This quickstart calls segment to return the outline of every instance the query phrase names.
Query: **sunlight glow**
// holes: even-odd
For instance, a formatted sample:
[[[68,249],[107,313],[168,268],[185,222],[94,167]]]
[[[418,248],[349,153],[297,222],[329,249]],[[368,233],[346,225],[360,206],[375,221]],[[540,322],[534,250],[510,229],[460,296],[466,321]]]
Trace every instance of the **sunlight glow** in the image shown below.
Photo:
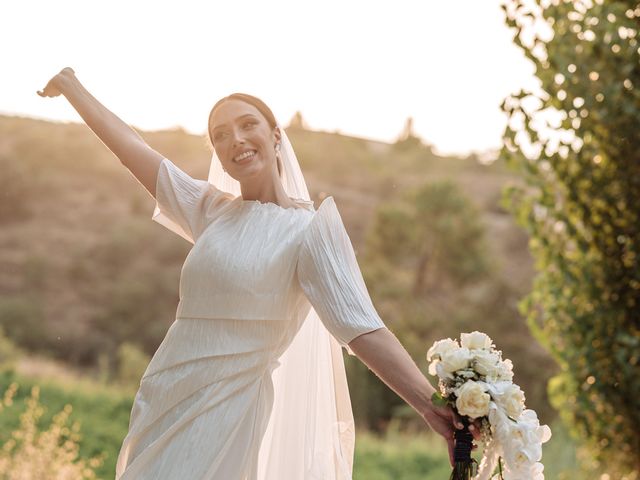
[[[82,119],[63,98],[44,99],[35,94],[60,68],[71,66],[90,93],[128,123],[146,131],[180,126],[193,133],[204,133],[209,110],[219,97],[238,91],[258,95],[270,105],[280,122],[286,125],[298,109],[311,129],[331,131],[389,142],[395,141],[408,117],[413,117],[413,131],[440,153],[462,153],[498,148],[506,121],[498,106],[505,96],[532,82],[533,67],[512,43],[513,34],[505,25],[499,1],[423,2],[401,0],[396,3],[276,0],[272,2],[113,1],[103,5],[91,2],[28,0],[4,5],[0,23],[1,44],[14,46],[3,51],[3,87],[0,91],[1,113],[78,122]]]

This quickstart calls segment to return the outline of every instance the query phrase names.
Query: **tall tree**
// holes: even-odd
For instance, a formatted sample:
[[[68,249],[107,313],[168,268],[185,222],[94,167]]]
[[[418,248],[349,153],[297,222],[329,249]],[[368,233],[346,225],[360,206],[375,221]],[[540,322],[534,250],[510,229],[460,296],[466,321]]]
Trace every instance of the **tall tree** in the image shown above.
[[[507,24],[515,29],[514,41],[535,65],[540,91],[522,90],[504,100],[502,107],[508,118],[501,158],[523,173],[529,186],[505,190],[505,202],[531,234],[530,245],[539,270],[531,293],[520,304],[534,333],[561,365],[561,372],[548,384],[552,402],[577,438],[584,440],[581,464],[607,472],[611,478],[638,478],[640,467],[640,253],[640,94],[637,87],[640,83],[638,32],[640,24],[640,4],[635,1],[507,1],[503,5]]]
[[[483,227],[479,220],[477,210],[451,180],[429,183],[408,194],[405,204],[384,206],[378,212],[373,233],[370,238],[373,248],[387,258],[407,267],[410,272],[411,284],[406,287],[416,299],[430,292],[441,290],[450,285],[463,286],[476,280],[488,271],[484,252]]]

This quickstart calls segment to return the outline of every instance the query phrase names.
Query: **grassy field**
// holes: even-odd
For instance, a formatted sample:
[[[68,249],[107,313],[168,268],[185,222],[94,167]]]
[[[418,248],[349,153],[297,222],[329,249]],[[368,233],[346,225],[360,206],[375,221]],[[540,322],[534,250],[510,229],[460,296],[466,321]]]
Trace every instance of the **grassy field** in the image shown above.
[[[0,377],[0,391],[4,392],[12,382],[17,382],[18,388],[13,405],[0,413],[0,444],[4,443],[19,423],[19,414],[23,411],[32,386],[37,384],[40,388],[40,403],[45,406],[45,413],[41,419],[42,425],[49,425],[54,414],[62,410],[67,403],[74,408],[69,419],[78,421],[81,426],[80,456],[85,459],[101,453],[107,454],[103,465],[97,469],[98,479],[113,479],[115,474],[115,463],[122,440],[126,434],[133,395],[132,391],[100,384],[87,379],[74,380],[70,377],[57,380],[52,374],[48,378],[5,372]],[[425,428],[425,432],[418,435],[402,433],[390,428],[384,436],[378,436],[360,429],[357,434],[354,464],[354,480],[440,480],[448,478],[450,468],[444,442]],[[572,441],[559,423],[551,426],[554,435],[549,443],[544,445],[543,454],[546,476],[550,480],[567,480],[575,477],[575,448]]]

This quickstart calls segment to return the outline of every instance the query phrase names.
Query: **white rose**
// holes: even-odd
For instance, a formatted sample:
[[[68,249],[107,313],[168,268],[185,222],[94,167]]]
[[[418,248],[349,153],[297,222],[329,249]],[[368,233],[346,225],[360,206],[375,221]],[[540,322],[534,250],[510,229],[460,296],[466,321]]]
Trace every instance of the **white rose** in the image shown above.
[[[491,349],[492,345],[492,341],[490,337],[483,333],[478,331],[476,331],[469,333],[461,333],[461,346],[465,348],[472,349]]]
[[[445,371],[440,360],[434,360],[429,366],[428,371],[430,375],[436,376],[447,385],[450,382],[454,382],[454,376],[450,373]]]
[[[509,384],[500,395],[496,395],[494,399],[499,406],[502,407],[508,416],[516,420],[520,417],[524,409],[525,397],[520,387],[514,384]]]
[[[434,358],[441,359],[445,353],[459,348],[458,342],[449,338],[437,341],[436,341],[431,348],[427,351],[427,360],[430,361]]]
[[[472,357],[470,351],[465,348],[458,348],[456,349],[450,350],[444,353],[441,360],[443,369],[450,374],[460,370],[466,369],[470,364]]]
[[[484,350],[474,350],[472,352],[474,363],[474,370],[481,375],[498,377],[498,365],[500,361],[497,353]]]
[[[499,380],[512,381],[513,377],[513,365],[510,359],[506,359],[506,360],[499,362],[497,370],[497,377]]]
[[[490,396],[485,391],[485,387],[480,383],[473,381],[468,381],[456,390],[456,406],[457,410],[460,415],[467,416],[473,419],[487,415],[489,411]]]

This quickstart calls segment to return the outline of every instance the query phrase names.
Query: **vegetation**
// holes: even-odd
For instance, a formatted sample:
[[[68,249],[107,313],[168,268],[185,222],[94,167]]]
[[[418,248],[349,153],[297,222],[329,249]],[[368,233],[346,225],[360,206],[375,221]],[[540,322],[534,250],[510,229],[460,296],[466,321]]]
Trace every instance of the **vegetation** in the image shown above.
[[[0,392],[5,392],[5,399],[9,397],[0,413],[0,443],[3,447],[0,463],[0,478],[14,479],[7,472],[24,473],[24,476],[14,478],[41,479],[77,479],[92,478],[87,470],[95,471],[97,478],[109,479],[115,477],[115,464],[117,455],[128,428],[128,423],[133,396],[113,386],[108,389],[92,383],[61,383],[54,378],[47,379],[26,377],[11,371],[5,371],[0,376]],[[68,468],[74,475],[60,476],[55,472],[66,472]],[[43,476],[43,471],[49,471],[51,476]]]
[[[524,188],[511,188],[505,196],[506,203],[531,235],[530,245],[539,271],[531,292],[520,305],[536,337],[547,347],[562,368],[550,383],[551,401],[575,436],[585,442],[580,457],[585,470],[584,477],[627,479],[640,479],[640,375],[640,223],[640,98],[637,87],[640,82],[638,31],[640,24],[640,9],[635,1],[522,2],[513,0],[505,3],[508,24],[516,29],[515,42],[535,65],[541,92],[521,91],[505,100],[503,110],[510,116],[501,158],[519,171],[529,184]]]
[[[39,386],[32,386],[30,397],[26,401],[26,409],[20,416],[20,426],[2,446],[0,450],[0,478],[8,480],[34,479],[51,480],[87,480],[97,478],[94,469],[102,464],[102,454],[87,460],[78,457],[80,435],[79,430],[79,423],[75,422],[70,426],[66,425],[73,408],[70,404],[65,405],[64,409],[55,415],[49,428],[41,431],[38,427],[38,422],[44,412],[44,408],[39,402]],[[13,404],[13,398],[18,387],[16,383],[12,383],[5,392],[3,400],[0,404],[0,413]]]

